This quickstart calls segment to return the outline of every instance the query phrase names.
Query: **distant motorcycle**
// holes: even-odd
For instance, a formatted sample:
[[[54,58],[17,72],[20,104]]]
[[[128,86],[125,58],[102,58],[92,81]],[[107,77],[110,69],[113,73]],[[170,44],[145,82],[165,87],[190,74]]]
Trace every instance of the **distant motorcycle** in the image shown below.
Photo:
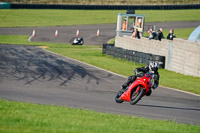
[[[115,100],[117,103],[121,103],[125,101],[131,102],[129,103],[133,105],[136,104],[143,96],[147,95],[147,96],[151,94],[151,90],[153,83],[153,76],[155,76],[151,73],[145,73],[147,74],[140,73],[142,74],[138,74],[136,79],[135,82],[131,83],[125,90],[121,89],[117,94],[115,98]]]
[[[84,41],[82,37],[77,37],[77,39],[76,37],[72,43],[72,45],[83,45],[84,43]]]

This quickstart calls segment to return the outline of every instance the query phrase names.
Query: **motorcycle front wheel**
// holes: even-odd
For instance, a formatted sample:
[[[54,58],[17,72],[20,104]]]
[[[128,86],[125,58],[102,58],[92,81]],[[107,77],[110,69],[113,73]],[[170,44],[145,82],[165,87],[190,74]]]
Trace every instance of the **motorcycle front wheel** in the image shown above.
[[[120,99],[120,98],[123,93],[122,91],[119,91],[116,96],[115,99],[116,102],[118,103],[122,103],[124,101]]]
[[[135,91],[138,89],[133,90],[131,96],[130,103],[131,105],[135,105],[142,97],[145,91],[143,88],[140,88],[138,92]]]

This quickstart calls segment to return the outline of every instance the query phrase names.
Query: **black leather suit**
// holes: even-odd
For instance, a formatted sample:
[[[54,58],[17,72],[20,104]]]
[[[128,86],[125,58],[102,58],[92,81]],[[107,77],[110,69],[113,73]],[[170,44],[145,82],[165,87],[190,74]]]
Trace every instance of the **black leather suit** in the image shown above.
[[[159,75],[157,67],[156,69],[152,71],[152,69],[151,71],[147,65],[146,67],[136,68],[135,71],[136,74],[128,77],[128,78],[127,82],[122,85],[122,88],[125,89],[126,89],[127,86],[129,86],[129,84],[134,82],[136,79],[138,75],[137,74],[137,73],[141,73],[142,72],[144,74],[148,72],[153,73],[154,73],[154,82],[153,89],[157,88],[159,84]]]

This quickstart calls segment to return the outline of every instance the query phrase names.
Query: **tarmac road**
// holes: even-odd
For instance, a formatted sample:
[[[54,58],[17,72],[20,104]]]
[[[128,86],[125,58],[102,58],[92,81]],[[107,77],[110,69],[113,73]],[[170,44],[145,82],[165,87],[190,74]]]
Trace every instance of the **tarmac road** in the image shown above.
[[[76,34],[77,29],[78,29],[80,34],[78,35],[83,38],[85,43],[83,44],[92,45],[102,45],[103,43],[107,43],[110,39],[115,37],[116,24],[100,24],[96,25],[82,25],[66,26],[46,27],[30,27],[10,28],[0,28],[0,35],[26,35],[30,36],[34,28],[36,32],[36,36],[31,39],[31,41],[38,42],[48,42],[67,43],[72,43],[73,40]],[[145,31],[146,31],[154,25],[156,26],[156,29],[159,29],[160,27],[164,29],[169,29],[174,28],[172,29],[187,28],[193,28],[197,27],[200,23],[199,21],[189,21],[187,22],[157,22],[145,23]],[[100,31],[100,36],[96,37],[98,28]],[[56,30],[58,30],[58,37],[54,36]]]
[[[64,106],[89,109],[101,112],[141,116],[146,118],[159,119],[172,120],[183,123],[200,124],[200,96],[193,95],[173,90],[161,87],[157,88],[150,97],[145,97],[137,104],[133,106],[128,103],[117,104],[114,100],[115,95],[120,88],[120,85],[126,81],[126,78],[80,62],[61,56],[48,52],[45,50],[32,46],[8,45],[0,44],[0,98],[9,100],[29,102],[43,104],[63,105]]]

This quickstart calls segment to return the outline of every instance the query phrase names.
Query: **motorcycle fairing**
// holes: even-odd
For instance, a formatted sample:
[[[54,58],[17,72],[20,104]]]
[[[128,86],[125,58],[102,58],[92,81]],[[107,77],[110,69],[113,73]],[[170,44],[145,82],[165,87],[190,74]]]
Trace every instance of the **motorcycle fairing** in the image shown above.
[[[121,100],[130,102],[131,95],[131,91],[135,88],[137,87],[136,93],[137,92],[138,92],[140,88],[144,88],[149,90],[149,88],[147,82],[148,78],[143,77],[141,78],[137,78],[135,82],[134,82],[128,87],[127,91],[122,94],[120,98]]]

